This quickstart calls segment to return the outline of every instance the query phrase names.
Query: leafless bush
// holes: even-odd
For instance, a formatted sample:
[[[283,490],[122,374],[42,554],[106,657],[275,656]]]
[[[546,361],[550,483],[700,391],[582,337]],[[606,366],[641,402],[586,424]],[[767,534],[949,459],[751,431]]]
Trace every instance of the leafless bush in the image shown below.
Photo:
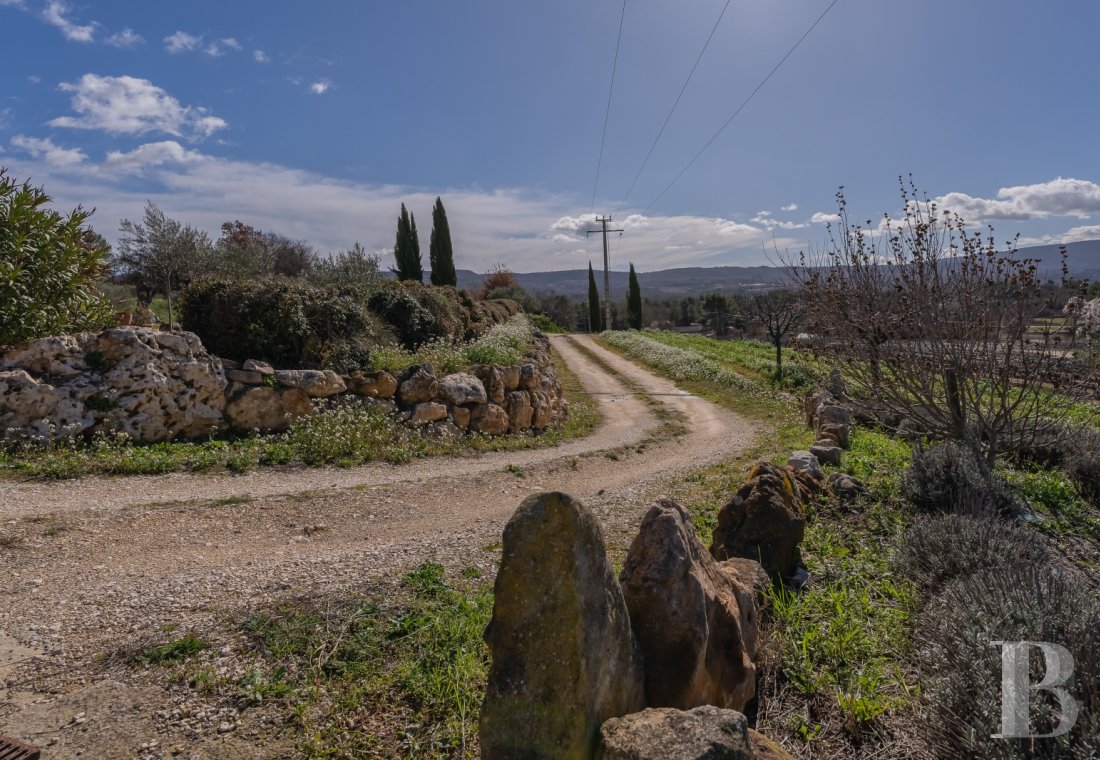
[[[1064,253],[1062,284],[1044,288],[1037,262],[1017,256],[1014,240],[1000,251],[990,227],[986,233],[971,232],[962,218],[938,208],[936,203],[920,196],[911,182],[902,186],[903,217],[895,220],[886,215],[879,227],[851,222],[842,189],[837,195],[840,218],[820,256],[801,258],[792,268],[801,287],[808,331],[820,336],[814,350],[836,362],[854,395],[871,399],[884,424],[899,420],[930,439],[959,441],[980,455],[983,468],[990,470],[998,455],[1026,445],[1037,436],[1061,429],[1070,403],[1087,395],[1091,368],[1073,359],[1067,341],[1051,323],[1036,319],[1067,298]]]

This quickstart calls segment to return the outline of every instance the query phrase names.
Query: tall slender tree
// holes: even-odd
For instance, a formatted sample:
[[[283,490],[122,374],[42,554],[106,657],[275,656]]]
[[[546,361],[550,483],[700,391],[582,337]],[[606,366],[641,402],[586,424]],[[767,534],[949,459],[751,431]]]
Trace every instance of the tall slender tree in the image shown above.
[[[414,280],[418,282],[423,282],[423,270],[419,242],[414,215],[409,214],[404,204],[402,204],[398,222],[394,251],[396,266],[394,270],[398,280]]]
[[[603,324],[603,312],[600,306],[599,292],[597,286],[591,262],[589,262],[589,269],[588,273],[589,281],[588,295],[589,321],[590,332],[600,332],[605,328]]]
[[[631,262],[629,270],[629,280],[627,302],[627,319],[628,325],[631,329],[640,330],[642,326],[642,302],[639,283],[634,266]]]
[[[456,286],[457,282],[450,231],[446,213],[441,198],[437,197],[432,214],[433,225],[430,238],[429,259],[431,270],[430,281],[432,285],[445,285]]]

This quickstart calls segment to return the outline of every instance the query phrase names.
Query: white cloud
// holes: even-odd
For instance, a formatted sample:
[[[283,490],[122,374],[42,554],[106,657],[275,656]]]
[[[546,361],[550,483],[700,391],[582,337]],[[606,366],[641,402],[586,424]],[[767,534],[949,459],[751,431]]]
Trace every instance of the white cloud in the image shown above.
[[[789,221],[781,221],[774,218],[771,212],[767,211],[760,211],[750,220],[755,224],[759,225],[769,230],[775,229],[792,230],[806,228],[808,224]]]
[[[13,121],[14,112],[12,108],[8,107],[0,108],[0,130],[4,130],[10,127]]]
[[[791,203],[781,207],[781,211],[788,211],[788,212],[797,210],[799,207],[797,203]]]
[[[72,93],[71,106],[78,116],[67,116],[56,118],[49,122],[50,126],[101,130],[113,134],[141,134],[149,132],[161,132],[177,136],[186,135],[195,139],[202,139],[228,126],[224,120],[210,114],[206,108],[185,106],[165,91],[147,80],[126,76],[115,77],[86,74],[77,82],[60,84],[60,90]]]
[[[331,81],[327,79],[322,79],[310,84],[309,89],[313,94],[322,95],[332,88],[333,85]]]
[[[188,151],[175,141],[162,141],[144,144],[129,152],[114,151],[108,152],[102,168],[109,170],[139,171],[148,167],[159,166],[165,164],[185,164],[203,160],[203,155],[196,151]]]
[[[0,0],[0,7],[12,7],[21,9],[26,7],[23,0]]]
[[[203,52],[208,56],[216,58],[225,55],[227,50],[241,50],[241,45],[235,38],[229,37],[216,40],[205,47]]]
[[[170,53],[175,54],[191,51],[195,49],[202,43],[202,36],[194,36],[182,31],[178,30],[173,34],[164,38],[165,50]]]
[[[105,40],[108,45],[120,48],[131,48],[140,45],[144,43],[144,38],[129,28],[126,28],[121,31],[110,36]]]
[[[30,83],[35,84],[39,84],[41,81],[41,77],[36,75],[29,75],[27,78]]]
[[[112,151],[100,165],[89,162],[73,166],[51,166],[41,159],[11,161],[10,170],[47,186],[61,208],[82,204],[98,208],[93,223],[108,237],[119,219],[140,217],[147,198],[155,201],[170,215],[216,234],[224,220],[238,218],[257,227],[311,241],[320,251],[342,250],[358,239],[370,251],[382,252],[392,246],[394,224],[401,203],[426,220],[437,194],[445,199],[459,267],[483,271],[500,261],[517,271],[582,268],[588,265],[583,231],[594,227],[594,215],[579,212],[577,198],[514,189],[484,190],[435,188],[429,190],[345,181],[279,165],[219,158],[186,149],[172,141],[149,143],[129,152]],[[615,222],[626,231],[611,240],[612,266],[623,269],[630,260],[642,271],[675,266],[767,263],[762,243],[772,250],[772,231],[727,219],[685,215],[668,217],[631,215]],[[802,246],[799,240],[780,238],[774,241],[780,248]],[[590,249],[593,260],[599,256],[600,242],[593,238]],[[129,175],[140,171],[141,183],[134,184]]]
[[[954,191],[935,200],[940,206],[954,212],[971,221],[988,220],[1025,220],[1058,216],[1070,216],[1086,218],[1093,213],[1100,212],[1100,186],[1091,181],[1060,177],[1046,182],[998,189],[996,199],[984,199]]]
[[[264,51],[259,49],[253,50],[253,60],[258,63],[269,63],[270,59]]]
[[[65,15],[71,10],[62,0],[49,0],[42,13],[43,20],[59,29],[65,38],[71,41],[87,43],[93,42],[96,28],[96,23],[81,25],[68,20]]]
[[[42,158],[48,165],[56,167],[73,167],[81,164],[87,160],[87,156],[82,150],[73,148],[64,148],[55,144],[48,138],[34,138],[20,134],[12,138],[11,145],[26,152],[35,158]]]
[[[812,224],[827,224],[827,223],[839,221],[840,217],[837,213],[815,212],[811,217],[809,221]]]

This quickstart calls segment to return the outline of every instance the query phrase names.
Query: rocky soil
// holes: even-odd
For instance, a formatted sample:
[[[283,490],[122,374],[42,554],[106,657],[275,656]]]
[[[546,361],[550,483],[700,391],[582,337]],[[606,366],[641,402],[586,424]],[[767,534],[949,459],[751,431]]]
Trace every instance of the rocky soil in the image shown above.
[[[0,482],[0,559],[6,570],[0,583],[0,732],[49,748],[47,758],[107,757],[270,758],[294,756],[293,741],[270,710],[255,709],[240,713],[205,701],[200,689],[162,685],[131,657],[171,631],[219,631],[218,674],[241,676],[246,665],[224,624],[251,608],[301,596],[375,585],[384,588],[415,563],[433,559],[456,571],[471,565],[495,574],[502,528],[525,495],[548,490],[566,491],[592,507],[613,551],[623,551],[650,505],[671,477],[746,447],[753,433],[752,424],[581,338],[554,337],[553,346],[599,402],[607,419],[593,435],[555,448],[335,470],[302,469],[262,470],[240,476],[176,474],[156,477],[90,478],[75,482]],[[571,344],[571,339],[583,343],[623,377],[644,387],[659,403],[684,415],[686,435],[638,448],[659,423],[650,406]]]

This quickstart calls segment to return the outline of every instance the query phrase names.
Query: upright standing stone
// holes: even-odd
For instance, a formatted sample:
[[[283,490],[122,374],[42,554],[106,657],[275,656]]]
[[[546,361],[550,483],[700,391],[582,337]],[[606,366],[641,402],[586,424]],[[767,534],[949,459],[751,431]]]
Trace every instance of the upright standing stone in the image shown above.
[[[752,593],[741,594],[699,541],[686,509],[665,498],[649,509],[629,550],[620,579],[634,631],[644,655],[646,700],[650,707],[668,707],[684,710],[704,705],[742,711],[755,694],[755,665],[758,618]]]
[[[484,636],[493,657],[480,716],[481,756],[486,760],[527,760],[591,758],[597,749],[601,723],[644,708],[643,670],[623,596],[607,558],[603,535],[595,516],[585,507],[564,493],[548,493],[527,497],[504,529],[501,565],[495,583],[493,616]]]

